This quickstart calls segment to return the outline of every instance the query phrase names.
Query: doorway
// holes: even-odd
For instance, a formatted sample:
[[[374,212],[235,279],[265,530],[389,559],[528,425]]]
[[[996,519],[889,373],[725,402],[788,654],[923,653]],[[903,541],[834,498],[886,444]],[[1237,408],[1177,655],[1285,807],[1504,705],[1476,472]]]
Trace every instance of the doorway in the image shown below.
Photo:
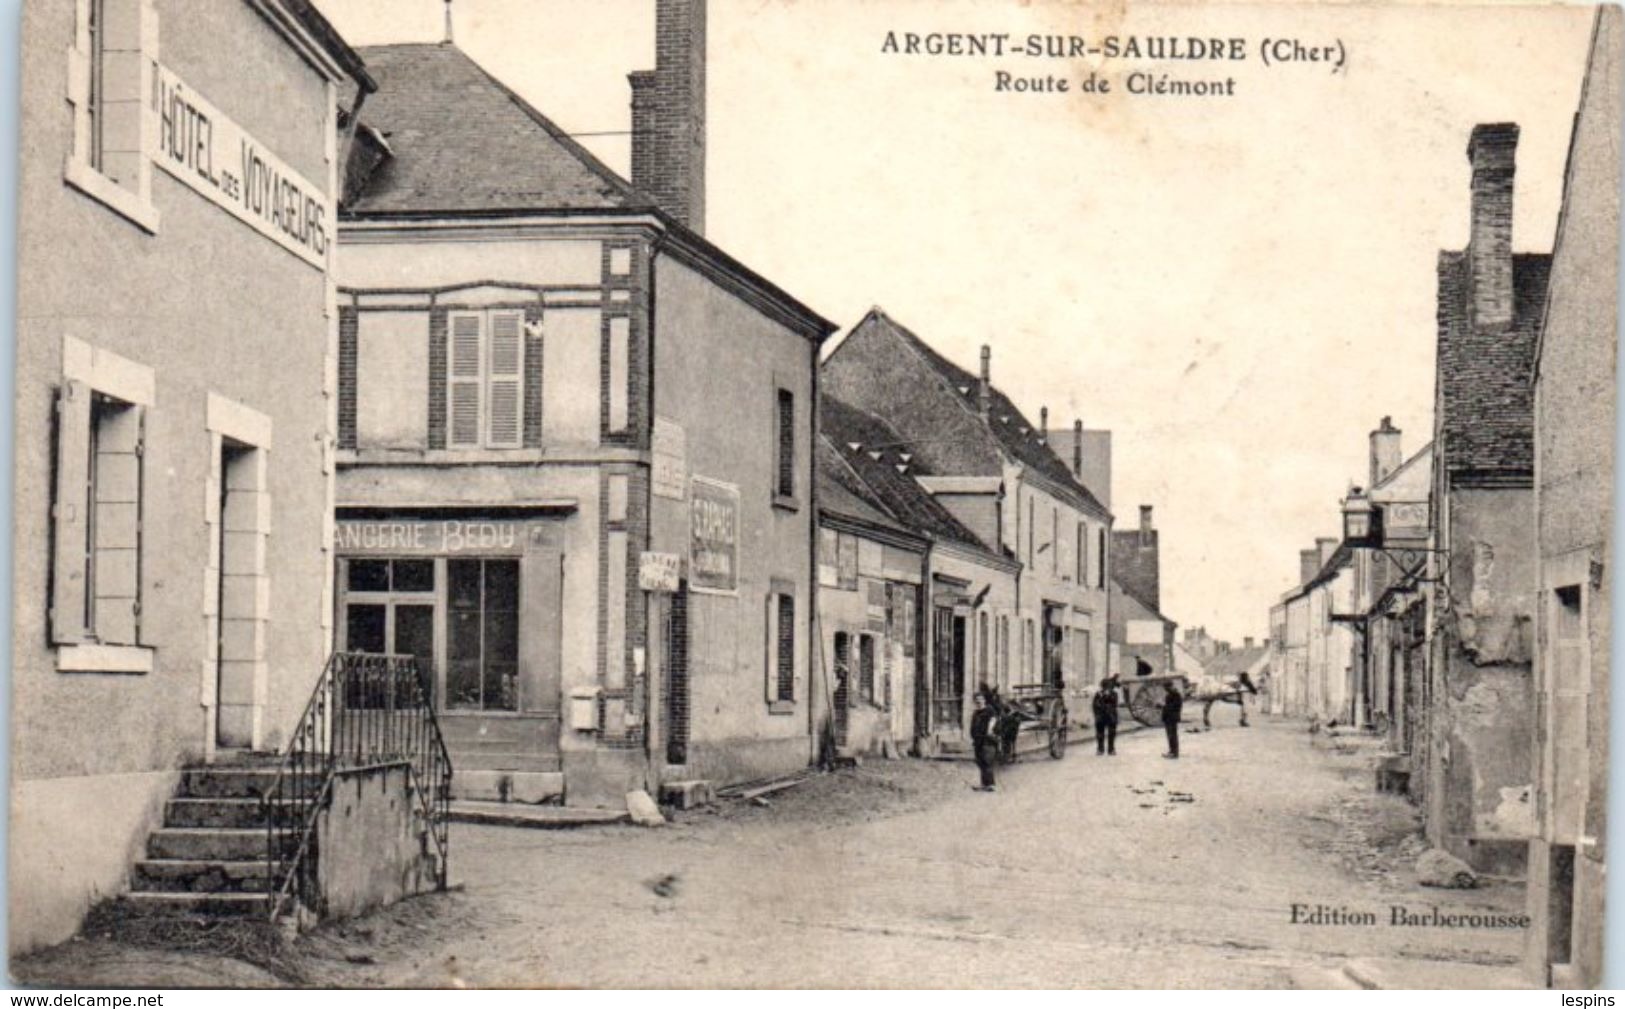
[[[933,727],[939,729],[959,729],[963,726],[966,646],[966,617],[957,614],[952,607],[937,606],[934,610],[935,667],[933,681],[934,716]]]
[[[215,746],[224,749],[249,749],[259,744],[266,669],[262,656],[263,636],[268,615],[260,601],[266,559],[261,502],[264,478],[264,456],[253,446],[221,436],[216,461],[218,518],[212,530],[216,583],[211,587],[217,610],[213,616],[215,695]]]
[[[436,571],[433,559],[410,559],[351,559],[347,564],[341,650],[374,654],[412,655],[417,661],[421,684],[428,698],[437,703],[435,630],[437,624]]]

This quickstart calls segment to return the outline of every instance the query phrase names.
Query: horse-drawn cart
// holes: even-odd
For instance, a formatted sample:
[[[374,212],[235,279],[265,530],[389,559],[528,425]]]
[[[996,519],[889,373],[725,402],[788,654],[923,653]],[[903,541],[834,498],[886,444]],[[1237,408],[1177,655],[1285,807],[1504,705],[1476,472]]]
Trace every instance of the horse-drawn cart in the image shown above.
[[[1047,751],[1054,760],[1065,757],[1068,729],[1067,707],[1060,687],[1052,684],[1014,685],[998,700],[1002,709],[998,720],[1001,759],[1007,762],[1015,757],[1017,740],[1022,732],[1045,733]]]
[[[1202,727],[1211,728],[1210,712],[1214,704],[1232,704],[1240,707],[1240,725],[1247,728],[1246,696],[1259,692],[1244,672],[1238,679],[1231,681],[1202,680],[1193,685],[1184,674],[1171,674],[1136,677],[1122,684],[1130,713],[1135,720],[1148,727],[1161,724],[1161,710],[1168,686],[1173,684],[1188,703],[1202,703]]]

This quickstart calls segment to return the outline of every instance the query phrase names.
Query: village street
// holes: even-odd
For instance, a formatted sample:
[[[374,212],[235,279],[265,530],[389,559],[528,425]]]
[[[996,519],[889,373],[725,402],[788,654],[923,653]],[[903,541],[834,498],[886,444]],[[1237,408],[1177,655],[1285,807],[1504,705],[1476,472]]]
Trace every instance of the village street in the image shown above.
[[[321,931],[301,941],[316,980],[336,985],[761,986],[1279,986],[1333,983],[1348,957],[1449,959],[1494,967],[1518,956],[1519,932],[1388,927],[1389,904],[1521,913],[1522,887],[1502,884],[1471,891],[1428,890],[1414,884],[1411,806],[1372,791],[1363,750],[1305,732],[1301,722],[1259,718],[1242,730],[1225,708],[1211,733],[1187,734],[1184,760],[1161,760],[1161,732],[1126,734],[1116,759],[1096,758],[1092,745],[1074,745],[1063,762],[1032,755],[1003,773],[999,794],[975,793],[973,765],[914,761],[872,763],[774,796],[771,809],[739,804],[715,814],[693,813],[662,829],[604,828],[560,832],[454,825],[452,865],[461,892],[415,900],[363,921]],[[1379,926],[1317,927],[1289,923],[1293,902],[1376,912]]]

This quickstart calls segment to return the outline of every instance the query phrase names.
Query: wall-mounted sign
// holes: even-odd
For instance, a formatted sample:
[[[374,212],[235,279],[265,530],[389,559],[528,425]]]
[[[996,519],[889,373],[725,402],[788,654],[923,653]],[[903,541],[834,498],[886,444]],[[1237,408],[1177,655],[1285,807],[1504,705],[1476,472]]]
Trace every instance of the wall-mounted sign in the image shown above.
[[[1385,502],[1383,506],[1383,517],[1384,537],[1390,539],[1423,539],[1428,535],[1429,525],[1429,507],[1427,502]]]
[[[680,425],[673,421],[656,416],[653,423],[652,440],[652,469],[651,490],[655,496],[678,500],[683,500],[686,481],[686,433]]]
[[[1165,627],[1163,622],[1155,620],[1128,620],[1125,625],[1125,643],[1132,645],[1159,645],[1164,643]]]
[[[146,131],[152,139],[151,160],[166,172],[313,266],[326,269],[334,217],[330,195],[301,176],[165,67],[154,60],[152,70],[152,110],[158,128]],[[313,134],[332,127],[324,120]]]
[[[681,558],[677,554],[653,552],[644,552],[640,554],[639,577],[639,588],[644,591],[674,593],[679,590],[681,573]]]
[[[468,554],[513,555],[523,553],[530,538],[524,534],[524,524],[520,522],[476,520],[384,520],[340,520],[335,526],[334,545],[335,553],[348,556],[395,556]]]
[[[738,587],[740,496],[737,486],[694,476],[690,490],[690,588],[697,592],[734,593]]]

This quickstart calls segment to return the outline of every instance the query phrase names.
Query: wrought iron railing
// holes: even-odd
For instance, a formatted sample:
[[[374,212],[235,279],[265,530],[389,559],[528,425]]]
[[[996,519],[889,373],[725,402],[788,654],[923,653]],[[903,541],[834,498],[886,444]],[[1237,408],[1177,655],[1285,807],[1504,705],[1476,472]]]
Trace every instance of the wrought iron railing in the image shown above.
[[[317,878],[316,826],[338,774],[360,769],[395,764],[407,766],[434,854],[437,889],[446,886],[451,765],[433,705],[434,692],[413,656],[336,652],[330,658],[285,749],[275,777],[261,798],[267,832],[267,859],[272,872],[270,917],[279,919],[290,898],[319,913],[320,899]]]

